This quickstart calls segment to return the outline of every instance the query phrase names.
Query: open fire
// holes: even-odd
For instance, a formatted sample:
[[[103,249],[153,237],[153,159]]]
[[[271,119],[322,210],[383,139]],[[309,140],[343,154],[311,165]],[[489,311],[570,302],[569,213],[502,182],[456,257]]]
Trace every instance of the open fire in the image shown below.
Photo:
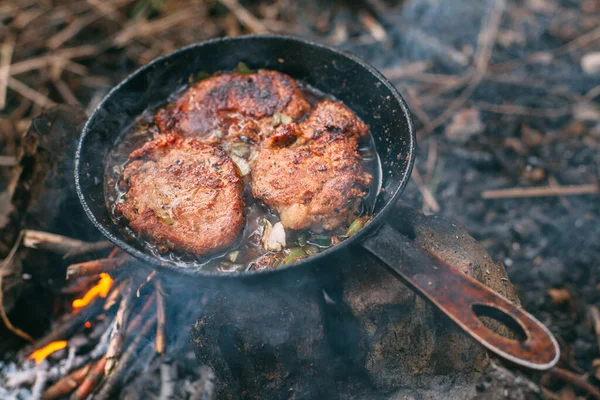
[[[69,396],[75,399],[86,399],[92,394],[98,399],[110,399],[117,391],[122,392],[124,384],[134,385],[145,376],[157,375],[153,383],[142,383],[151,386],[158,382],[156,393],[172,393],[177,390],[172,385],[179,370],[185,370],[187,385],[183,390],[187,397],[204,393],[210,398],[211,394],[204,389],[207,371],[203,370],[204,377],[194,363],[184,367],[172,359],[186,359],[176,355],[185,348],[189,326],[172,332],[170,337],[166,337],[166,298],[168,292],[162,283],[160,274],[144,271],[127,257],[119,256],[116,248],[105,258],[71,265],[67,269],[67,285],[62,292],[68,295],[62,297],[64,302],[71,296],[77,296],[74,300],[65,304],[67,312],[52,328],[48,334],[32,343],[18,354],[16,362],[0,366],[0,398],[8,397],[18,399],[57,399]],[[35,232],[35,247],[43,246],[49,240],[71,241],[53,234],[46,236],[44,232]],[[94,251],[100,245],[89,247]]]

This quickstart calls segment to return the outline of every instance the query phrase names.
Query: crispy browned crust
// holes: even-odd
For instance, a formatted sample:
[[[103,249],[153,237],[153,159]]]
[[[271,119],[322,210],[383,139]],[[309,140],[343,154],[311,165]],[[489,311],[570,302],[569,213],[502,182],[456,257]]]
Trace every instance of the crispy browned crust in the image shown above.
[[[359,139],[368,133],[368,127],[341,103],[327,101],[319,104],[309,118],[300,124],[291,124],[279,126],[270,138],[265,141],[252,171],[252,191],[254,196],[279,213],[282,223],[286,228],[295,229],[332,230],[343,224],[367,192],[372,176],[363,170],[360,156],[357,151]]]
[[[180,250],[197,255],[204,255],[227,248],[234,242],[244,227],[243,182],[235,165],[222,149],[173,134],[161,135],[130,154],[130,162],[124,171],[121,184],[126,188],[126,200],[118,204],[116,210],[127,219],[131,228],[154,243],[163,251],[170,249]]]
[[[174,105],[158,112],[155,118],[161,132],[175,132],[188,137],[197,137],[209,142],[217,143],[223,140],[243,139],[259,143],[273,130],[272,116],[276,113],[284,114],[296,121],[309,111],[310,106],[292,78],[279,72],[262,70],[251,74],[226,73],[214,76],[201,81],[186,91]],[[222,137],[214,134],[217,130],[222,132]]]

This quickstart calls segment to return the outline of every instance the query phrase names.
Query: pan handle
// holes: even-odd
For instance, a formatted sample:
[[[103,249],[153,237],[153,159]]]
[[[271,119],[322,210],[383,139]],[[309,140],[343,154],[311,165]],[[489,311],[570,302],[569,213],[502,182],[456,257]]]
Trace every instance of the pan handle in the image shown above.
[[[537,370],[545,370],[554,366],[558,360],[560,352],[557,341],[544,325],[528,313],[494,291],[413,243],[409,238],[401,234],[385,223],[375,234],[369,237],[362,243],[363,247],[386,264],[427,298],[476,340],[497,355],[522,366]],[[486,327],[474,311],[479,307],[490,308],[507,316],[522,328],[526,336],[524,341],[514,340],[498,335]]]

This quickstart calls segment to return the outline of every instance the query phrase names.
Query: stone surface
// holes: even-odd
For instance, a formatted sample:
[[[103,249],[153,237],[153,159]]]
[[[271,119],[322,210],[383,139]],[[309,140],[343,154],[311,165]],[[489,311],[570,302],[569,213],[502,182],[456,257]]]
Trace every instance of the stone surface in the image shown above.
[[[308,275],[294,286],[244,286],[226,287],[206,294],[206,302],[191,332],[191,336],[198,360],[211,366],[215,372],[220,398],[279,398],[302,399],[317,398],[362,399],[395,398],[465,399],[475,395],[475,387],[489,363],[486,352],[443,314],[410,289],[381,263],[358,248],[340,256],[338,265],[317,276]],[[457,266],[463,271],[514,301],[518,300],[502,266],[493,262],[483,248],[462,228],[440,217],[424,215],[400,204],[390,223],[422,247]],[[500,334],[510,334],[503,325],[490,320],[490,327]]]

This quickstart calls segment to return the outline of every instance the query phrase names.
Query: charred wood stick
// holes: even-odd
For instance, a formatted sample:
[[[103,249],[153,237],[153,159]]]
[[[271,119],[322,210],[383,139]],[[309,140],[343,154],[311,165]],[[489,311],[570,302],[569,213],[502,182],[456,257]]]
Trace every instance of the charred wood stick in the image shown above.
[[[108,272],[113,271],[122,266],[129,260],[124,257],[116,257],[114,258],[100,259],[71,265],[67,268],[66,279],[70,279],[78,277],[100,274],[102,272]]]
[[[43,393],[42,400],[52,400],[61,398],[66,396],[72,393],[83,381],[88,374],[91,367],[91,363],[71,373],[65,377],[61,379],[49,388]]]
[[[176,366],[171,364],[165,363],[160,364],[160,371],[161,383],[160,390],[158,398],[160,400],[168,400],[173,398],[175,392],[174,383],[176,379]]]
[[[155,345],[155,349],[156,353],[160,354],[164,354],[166,349],[166,312],[164,294],[164,289],[162,283],[159,279],[155,279],[154,284],[156,295],[156,305],[157,327]]]
[[[104,375],[104,369],[106,362],[106,357],[102,357],[101,359],[96,362],[83,381],[71,398],[74,400],[82,400],[87,398],[91,394],[98,383],[103,379]]]
[[[129,279],[126,279],[118,285],[113,287],[113,288],[107,297],[103,309],[106,311],[113,307],[116,303],[119,297],[126,289],[129,284],[130,286]]]
[[[129,282],[123,291],[123,295],[117,312],[112,330],[106,355],[105,375],[111,375],[119,359],[123,345],[125,331],[131,311],[131,306],[133,297],[131,281]]]
[[[65,259],[93,252],[104,250],[113,247],[112,243],[108,241],[90,242],[86,242],[60,235],[47,232],[31,230],[25,230],[24,246],[29,248],[40,249],[63,255]]]
[[[513,188],[493,190],[484,191],[481,195],[483,199],[515,198],[537,197],[560,196],[591,194],[596,194],[600,193],[600,186],[593,184],[588,185],[566,186],[542,187],[535,187]]]
[[[142,307],[141,311],[133,318],[131,322],[127,328],[126,334],[127,336],[136,331],[140,327],[142,323],[142,319],[147,315],[151,308],[154,304],[156,298],[155,294],[151,294],[146,301]]]
[[[69,295],[77,294],[89,290],[91,286],[97,283],[99,277],[95,276],[87,276],[89,277],[84,277],[77,279],[71,284],[61,289],[59,293]]]
[[[578,375],[574,373],[564,369],[555,367],[550,372],[557,378],[563,381],[579,388],[587,392],[589,395],[598,400],[600,400],[600,390],[598,389],[583,376]]]
[[[96,397],[97,400],[107,400],[111,399],[112,393],[123,377],[126,373],[134,358],[138,354],[138,350],[141,346],[142,342],[145,341],[148,343],[147,335],[149,334],[156,323],[156,315],[154,315],[146,320],[140,331],[123,354],[113,374],[108,377],[105,383]]]
[[[29,353],[33,351],[44,347],[52,342],[69,338],[76,332],[83,327],[84,323],[94,317],[102,308],[102,303],[101,299],[96,299],[89,305],[76,314],[71,316],[64,322],[61,325],[54,329],[48,334],[35,342],[24,350]]]

